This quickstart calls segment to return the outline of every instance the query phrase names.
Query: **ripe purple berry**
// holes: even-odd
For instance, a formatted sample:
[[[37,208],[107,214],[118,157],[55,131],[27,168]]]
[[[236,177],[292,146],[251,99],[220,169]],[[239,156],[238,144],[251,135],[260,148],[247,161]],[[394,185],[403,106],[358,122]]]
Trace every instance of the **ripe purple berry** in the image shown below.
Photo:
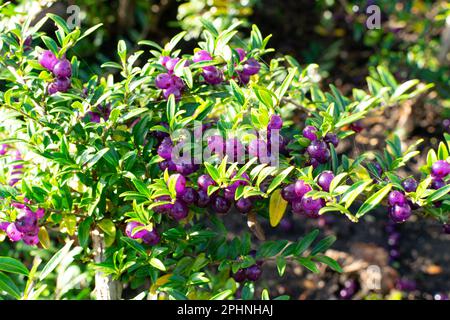
[[[254,75],[258,73],[261,67],[259,62],[255,59],[254,58],[250,58],[244,63],[242,73],[245,75],[249,76]]]
[[[262,269],[261,268],[259,265],[256,264],[246,269],[246,276],[248,280],[253,281],[257,281],[260,277],[262,273]]]
[[[174,86],[170,86],[169,88],[163,90],[163,95],[165,99],[167,99],[173,94],[175,98],[175,100],[177,100],[181,98],[181,92],[179,88]]]
[[[187,217],[189,210],[187,206],[183,201],[177,200],[176,200],[173,205],[170,211],[169,212],[169,216],[171,216],[174,220],[179,221]]]
[[[278,115],[272,115],[269,121],[267,129],[270,130],[279,130],[282,128],[283,122],[280,116]]]
[[[212,209],[217,213],[222,214],[226,214],[229,210],[231,206],[231,203],[225,198],[221,196],[215,196],[212,200]]]
[[[402,186],[405,190],[407,192],[415,192],[417,188],[418,185],[416,180],[413,178],[408,178],[402,182]]]
[[[324,138],[324,140],[327,144],[331,143],[336,148],[338,146],[339,142],[339,140],[336,134],[331,133],[327,133]]]
[[[450,172],[450,165],[447,161],[443,160],[439,160],[432,164],[431,171],[432,176],[438,179],[442,179],[446,177]]]
[[[181,197],[181,200],[188,204],[188,205],[193,204],[198,200],[198,195],[196,190],[190,187],[187,187]]]
[[[244,282],[246,279],[246,270],[244,269],[239,269],[237,272],[232,275],[235,281],[239,283]]]
[[[389,208],[389,215],[392,221],[396,223],[401,223],[406,221],[411,215],[411,209],[408,204],[400,205],[397,204],[392,207]]]
[[[318,138],[316,134],[317,132],[317,128],[314,128],[316,127],[310,125],[305,127],[302,132],[304,137],[310,140],[310,141],[314,141]]]
[[[39,63],[45,68],[51,71],[52,71],[55,65],[57,64],[58,60],[54,54],[49,50],[44,50],[40,55],[38,59]]]
[[[295,191],[295,184],[289,184],[282,189],[281,194],[282,198],[287,201],[290,202],[291,202],[299,198]]]
[[[391,207],[392,206],[397,205],[402,206],[406,204],[407,202],[405,195],[401,192],[396,190],[390,192],[388,197],[388,201]]]
[[[207,207],[210,201],[210,197],[208,196],[207,191],[201,189],[199,190],[198,191],[198,198],[196,204],[198,207],[203,208]]]
[[[324,191],[329,192],[330,185],[332,181],[334,178],[334,174],[330,171],[325,171],[321,173],[318,178],[318,184]]]
[[[139,239],[143,237],[148,231],[144,229],[134,232],[134,229],[138,227],[142,227],[143,225],[143,224],[136,221],[130,221],[127,225],[125,231],[126,235],[130,238],[135,239]]]
[[[169,58],[165,64],[166,69],[170,72],[174,72],[173,71],[176,65],[180,59],[178,58]]]
[[[153,227],[152,231],[147,231],[143,237],[142,238],[143,242],[148,245],[155,245],[159,243],[160,241],[160,237],[155,227],[154,229]]]
[[[444,233],[449,234],[450,234],[450,225],[449,223],[445,223],[444,225],[443,223],[443,228],[442,228]]]
[[[242,213],[247,213],[251,210],[252,206],[252,201],[248,198],[240,198],[236,203],[235,205],[238,211]]]
[[[197,181],[198,186],[203,190],[206,191],[208,190],[208,187],[216,184],[214,180],[208,175],[206,174],[200,175]]]
[[[158,155],[167,160],[170,160],[172,156],[172,152],[173,146],[172,141],[169,136],[163,139],[157,150]]]
[[[210,54],[205,50],[199,50],[197,51],[196,51],[192,59],[192,60],[194,63],[204,61],[208,61],[212,60],[212,58]]]
[[[434,179],[431,184],[431,188],[435,190],[437,190],[444,187],[445,185],[446,187],[446,183],[441,179]]]
[[[169,181],[173,180],[171,179],[175,180],[175,190],[177,194],[177,196],[182,196],[184,193],[186,189],[186,180],[184,176],[180,174],[174,174],[169,177]]]
[[[221,71],[217,68],[213,66],[211,66],[208,69],[204,68],[202,75],[206,83],[213,85],[217,85],[223,82],[223,75]]]
[[[326,163],[330,156],[330,152],[329,152],[327,144],[325,142],[318,140],[316,140],[311,142],[311,144],[307,147],[307,151],[310,156],[310,157],[315,159],[320,163]]]
[[[54,83],[55,86],[57,91],[61,92],[65,92],[69,89],[71,85],[71,81],[70,78],[66,78],[68,77],[64,78],[57,78],[55,82]]]
[[[240,48],[237,48],[235,49],[239,56],[240,61],[244,60],[245,56],[246,58],[246,53],[244,49]]]
[[[304,180],[297,180],[295,183],[295,192],[299,198],[303,198],[304,195],[308,192],[312,190],[311,186],[303,181]]]
[[[155,85],[160,89],[168,89],[172,84],[172,76],[166,73],[162,73],[157,76],[155,80]]]
[[[67,78],[71,76],[72,72],[71,68],[71,64],[67,59],[63,58],[64,59],[60,59],[54,66],[53,69],[53,73],[56,77],[61,78]]]

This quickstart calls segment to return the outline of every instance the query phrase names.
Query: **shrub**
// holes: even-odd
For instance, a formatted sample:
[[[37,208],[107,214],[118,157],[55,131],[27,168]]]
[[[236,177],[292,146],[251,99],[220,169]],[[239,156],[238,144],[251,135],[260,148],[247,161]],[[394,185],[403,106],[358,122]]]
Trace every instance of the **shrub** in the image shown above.
[[[263,224],[276,228],[285,214],[297,214],[309,220],[336,211],[355,222],[380,205],[390,206],[386,212],[396,222],[403,222],[413,214],[423,213],[445,223],[449,212],[448,159],[449,135],[436,152],[431,149],[417,184],[408,177],[401,178],[396,172],[421,151],[415,151],[420,141],[405,149],[396,136],[390,137],[383,153],[364,153],[353,159],[336,151],[339,142],[364,129],[358,122],[374,109],[394,107],[430,88],[414,80],[399,84],[385,68],[379,67],[368,80],[368,92],[354,88],[353,97],[345,97],[332,84],[327,92],[320,88],[316,65],[301,66],[293,57],[286,56],[264,61],[269,39],[253,25],[249,40],[237,39],[235,25],[221,32],[204,20],[203,40],[193,53],[181,53],[176,46],[186,33],[180,33],[163,47],[151,41],[141,41],[140,45],[150,47],[148,62],[142,59],[144,50],[129,53],[123,40],[118,43],[118,62],[108,62],[101,66],[111,73],[95,75],[84,81],[78,77],[82,65],[72,51],[77,42],[96,30],[96,26],[83,33],[77,29],[71,30],[59,16],[49,15],[57,27],[55,40],[37,30],[43,21],[31,28],[27,23],[3,30],[1,38],[1,154],[0,219],[3,238],[44,249],[65,244],[39,273],[40,281],[52,272],[74,244],[73,258],[92,264],[96,271],[96,295],[98,299],[119,298],[124,284],[142,290],[150,278],[150,293],[177,299],[224,299],[230,297],[253,298],[264,261],[275,260],[280,275],[284,274],[287,263],[296,263],[313,272],[319,272],[318,264],[323,264],[340,273],[342,267],[325,253],[336,239],[332,236],[317,240],[320,231],[315,230],[294,242],[283,239],[266,241]],[[0,288],[13,297],[38,298],[44,289],[39,281],[31,294],[28,286],[37,278],[38,261],[30,271],[19,261],[2,256],[1,270],[29,277],[24,290],[1,272]],[[242,229],[235,235],[227,228],[227,220],[238,212],[242,215]],[[301,128],[289,120],[293,110],[300,110],[309,117]],[[262,297],[268,298],[268,290],[263,290]]]

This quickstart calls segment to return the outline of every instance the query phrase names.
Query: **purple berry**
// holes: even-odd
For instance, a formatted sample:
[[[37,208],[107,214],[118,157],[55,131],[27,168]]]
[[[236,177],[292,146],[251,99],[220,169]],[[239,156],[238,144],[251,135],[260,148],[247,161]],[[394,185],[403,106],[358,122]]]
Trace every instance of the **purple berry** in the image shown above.
[[[431,175],[434,177],[438,179],[442,179],[446,177],[450,172],[450,165],[447,161],[443,160],[439,160],[434,163],[433,164],[431,168]]]
[[[336,134],[331,133],[327,133],[323,139],[327,144],[331,143],[336,148],[338,146],[339,142],[339,140]]]
[[[158,155],[167,160],[170,160],[172,156],[172,152],[173,146],[172,141],[169,136],[163,139],[157,150]]]
[[[177,167],[173,161],[171,160],[165,160],[163,161],[158,163],[159,167],[162,171],[165,171],[167,169],[170,171],[177,171]]]
[[[292,202],[291,204],[293,213],[301,215],[305,213],[304,212],[302,204],[302,200],[301,199],[297,199],[293,201]]]
[[[246,55],[246,53],[244,49],[240,48],[237,48],[235,49],[239,56],[239,60],[241,61],[245,59]]]
[[[401,223],[406,221],[411,215],[411,209],[408,204],[400,205],[397,204],[389,208],[389,213],[391,220],[395,222],[396,223]]]
[[[298,199],[298,196],[295,191],[295,184],[289,184],[282,189],[281,194],[282,198],[287,201],[290,202],[291,202],[294,200]]]
[[[332,181],[334,178],[334,174],[330,171],[325,171],[321,173],[318,178],[318,184],[324,191],[329,192],[330,185]]]
[[[174,69],[176,65],[179,61],[181,59],[177,58],[169,58],[165,64],[166,69],[171,73]]]
[[[244,85],[248,84],[250,80],[250,76],[245,74],[241,72],[237,72],[238,76],[238,81],[239,83]]]
[[[173,94],[175,98],[175,100],[177,100],[181,98],[181,93],[180,89],[174,86],[172,86],[168,88],[163,90],[163,95],[165,99],[167,99]]]
[[[208,175],[206,174],[200,175],[197,181],[198,186],[203,190],[206,191],[208,190],[208,187],[216,184],[214,180]]]
[[[58,88],[56,84],[56,83],[53,82],[51,83],[47,86],[47,91],[49,95],[52,95],[58,92]]]
[[[318,198],[320,199],[314,199],[311,197],[303,197],[301,201],[303,210],[306,211],[316,211],[318,212],[325,204],[325,203],[324,199]]]
[[[303,198],[304,195],[308,192],[312,190],[311,186],[303,181],[304,180],[297,180],[295,183],[295,192],[299,198]]]
[[[199,190],[198,191],[198,198],[196,203],[198,207],[203,208],[207,207],[210,201],[210,197],[208,196],[207,191],[201,189]]]
[[[32,232],[37,228],[38,222],[34,212],[33,212],[27,208],[19,213],[17,216],[15,223],[17,230],[23,233],[27,233]]]
[[[71,81],[70,78],[57,78],[55,82],[54,83],[57,91],[61,92],[65,92],[69,89],[71,85]]]
[[[237,272],[232,275],[235,281],[239,283],[244,282],[246,279],[246,270],[244,269],[239,269]]]
[[[391,207],[392,206],[397,205],[402,206],[406,204],[407,202],[407,200],[405,196],[402,192],[394,190],[390,192],[388,197],[388,201]]]
[[[66,58],[60,60],[54,65],[53,72],[54,75],[59,78],[67,78],[71,77],[72,73],[70,60],[69,62]]]
[[[173,84],[171,75],[166,73],[162,73],[157,76],[155,80],[155,85],[160,89],[167,89]]]
[[[51,71],[52,71],[54,67],[58,62],[58,60],[54,54],[49,50],[46,50],[42,52],[39,57],[38,60],[41,66]]]
[[[212,200],[212,208],[215,212],[220,214],[224,214],[228,212],[231,206],[231,203],[225,198],[221,196],[215,196]]]
[[[212,58],[210,54],[205,50],[197,50],[193,56],[192,60],[194,63],[204,61],[208,61],[212,60]]]
[[[167,213],[172,209],[173,205],[172,203],[166,203],[154,207],[153,210],[154,211],[157,213],[161,213],[162,214]],[[155,198],[155,202],[166,202],[171,201],[171,198],[169,196],[165,195],[163,196],[162,196]]]
[[[187,204],[190,205],[190,204],[194,204],[198,199],[198,195],[196,190],[190,187],[187,187],[181,197],[181,200]]]
[[[317,136],[317,128],[314,128],[316,127],[309,125],[311,126],[306,126],[303,130],[303,136],[311,141],[316,141],[318,137]]]
[[[267,128],[269,130],[279,130],[282,128],[283,122],[280,116],[278,115],[272,115],[269,121]]]
[[[415,192],[417,188],[418,185],[416,180],[413,178],[408,178],[402,182],[402,186],[405,190],[407,192]]]
[[[445,185],[446,187],[446,183],[441,179],[434,179],[432,182],[430,187],[435,190],[437,190],[444,187]]]
[[[169,179],[170,182],[173,178],[176,182],[175,183],[175,190],[177,194],[177,196],[182,196],[184,193],[186,189],[186,180],[184,176],[180,174],[173,174]]]
[[[126,235],[130,238],[135,239],[139,239],[143,237],[148,231],[144,229],[134,232],[134,229],[138,227],[142,227],[143,225],[143,224],[136,221],[130,221],[127,225],[125,231]]]
[[[247,213],[251,210],[252,206],[252,201],[248,198],[240,198],[236,203],[235,205],[238,211],[242,213]]]
[[[170,211],[169,212],[169,216],[171,216],[174,220],[179,221],[187,217],[188,215],[189,210],[187,206],[183,201],[177,200],[176,200],[173,205]]]
[[[445,223],[442,228],[443,232],[447,234],[450,234],[450,225],[449,223]]]
[[[325,142],[317,140],[311,142],[311,144],[307,147],[307,151],[311,158],[315,158],[319,163],[326,163],[330,156],[330,151],[329,153],[328,147]]]
[[[259,265],[256,264],[246,269],[246,276],[248,280],[253,281],[257,281],[260,277],[262,273],[262,269],[261,268]]]
[[[148,245],[153,245],[151,246],[158,244],[160,241],[160,237],[155,227],[154,229],[153,227],[152,231],[147,231],[143,237],[142,238],[143,242]]]
[[[23,233],[19,231],[14,223],[10,223],[7,228],[6,231],[7,234],[10,240],[14,242],[21,240],[23,236]]]
[[[217,68],[213,66],[211,66],[208,69],[204,68],[202,75],[206,83],[213,85],[217,85],[223,82],[223,75],[221,71]]]
[[[258,73],[261,67],[259,62],[255,59],[254,58],[250,58],[244,63],[242,73],[245,75],[249,76],[254,75]]]
[[[360,122],[359,120],[355,122],[350,125],[350,127],[353,131],[357,133],[361,132],[364,128],[361,121]]]

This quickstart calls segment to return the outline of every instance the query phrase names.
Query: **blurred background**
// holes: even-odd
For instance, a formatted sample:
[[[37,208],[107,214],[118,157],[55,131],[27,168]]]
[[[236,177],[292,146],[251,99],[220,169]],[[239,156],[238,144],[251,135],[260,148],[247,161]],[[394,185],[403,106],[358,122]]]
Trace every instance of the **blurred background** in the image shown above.
[[[434,89],[414,100],[395,107],[372,114],[363,122],[365,130],[339,147],[339,152],[354,155],[365,151],[384,147],[386,135],[396,132],[406,145],[423,137],[425,147],[435,147],[443,132],[450,132],[450,3],[446,1],[412,0],[408,1],[298,0],[108,0],[40,1],[14,1],[0,9],[2,20],[24,21],[29,15],[36,22],[50,12],[68,18],[67,8],[73,5],[79,6],[81,27],[85,29],[102,22],[101,28],[73,50],[81,61],[82,77],[88,78],[89,73],[101,74],[100,64],[117,60],[115,53],[118,40],[124,39],[130,49],[141,50],[137,42],[144,39],[164,43],[181,31],[188,31],[181,45],[183,51],[191,53],[201,35],[201,17],[212,22],[217,29],[224,29],[237,21],[244,21],[240,29],[244,38],[249,34],[248,27],[256,23],[264,35],[273,34],[268,46],[275,49],[272,57],[279,55],[292,55],[303,65],[314,63],[319,64],[323,87],[333,82],[343,93],[350,93],[353,88],[365,89],[365,78],[374,66],[385,65],[400,82],[415,78],[427,83],[435,83]],[[266,283],[274,290],[273,295],[288,294],[294,299],[445,299],[450,292],[450,263],[449,236],[441,233],[441,225],[420,218],[400,226],[393,226],[388,223],[386,212],[380,211],[356,225],[344,219],[329,217],[314,221],[296,220],[290,217],[283,220],[282,227],[270,235],[275,239],[281,234],[294,240],[317,225],[329,234],[335,234],[338,239],[333,255],[346,261],[343,275],[327,272],[320,275],[308,274],[299,269],[288,270],[281,282],[276,275],[275,266],[267,263],[264,275]],[[57,288],[49,284],[47,297],[78,299],[89,298],[92,274],[78,264],[67,267],[59,269]],[[0,255],[9,255],[27,259],[41,253],[34,249],[3,242],[0,246]],[[380,11],[380,26],[374,29],[367,28],[368,10],[374,4]],[[417,171],[423,160],[418,157],[404,173],[404,177]],[[49,20],[43,30],[53,34],[54,25]],[[242,229],[242,221],[233,221],[230,228]],[[305,115],[299,114],[294,119],[300,124]]]

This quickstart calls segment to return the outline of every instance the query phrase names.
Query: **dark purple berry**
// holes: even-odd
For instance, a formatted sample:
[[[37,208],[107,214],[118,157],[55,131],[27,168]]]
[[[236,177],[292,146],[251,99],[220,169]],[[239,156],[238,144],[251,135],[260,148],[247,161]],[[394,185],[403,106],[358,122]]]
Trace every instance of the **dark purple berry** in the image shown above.
[[[187,206],[183,201],[177,200],[176,200],[173,205],[170,211],[169,212],[169,216],[173,218],[174,220],[179,221],[187,217],[188,215],[189,210]]]
[[[324,191],[329,192],[330,185],[332,181],[334,178],[334,174],[330,171],[323,171],[319,176],[317,181],[319,186],[324,190]]]
[[[204,61],[208,61],[212,60],[210,53],[205,50],[197,50],[193,56],[192,60],[194,63]]]
[[[65,92],[69,89],[71,85],[71,81],[70,78],[57,78],[55,82],[54,83],[55,86],[57,91],[61,92]]]
[[[130,238],[135,239],[139,239],[143,237],[148,231],[145,229],[140,230],[136,232],[134,232],[134,229],[138,227],[142,227],[144,225],[136,221],[130,221],[127,225],[125,231],[126,235]]]
[[[155,85],[160,89],[168,89],[172,84],[172,76],[166,73],[162,73],[157,76],[155,80]]]
[[[197,203],[196,203],[198,207],[203,208],[207,207],[210,202],[210,198],[207,193],[207,191],[201,189],[199,190],[198,191],[198,196]]]
[[[417,188],[418,185],[416,180],[413,178],[408,178],[402,182],[402,186],[405,190],[407,192],[415,192]]]
[[[269,121],[267,128],[269,130],[279,130],[282,128],[283,122],[280,116],[278,115],[272,115]]]
[[[142,236],[142,240],[145,244],[149,245],[153,245],[151,246],[158,244],[160,241],[160,237],[155,227],[154,229],[153,227],[152,231],[150,231],[144,230],[147,231],[143,237]]]
[[[311,141],[314,141],[318,139],[316,132],[317,134],[317,128],[316,128],[313,126],[309,125],[304,128],[302,134],[303,132],[303,136]]]
[[[53,73],[56,77],[61,78],[67,78],[71,77],[72,72],[71,67],[71,63],[67,59],[63,58],[56,63],[53,68]]]
[[[231,204],[228,200],[221,196],[215,196],[212,200],[212,209],[217,213],[224,214],[228,212],[231,206]]]
[[[299,198],[295,191],[295,184],[289,184],[282,189],[281,194],[282,198],[287,201],[290,202]]]
[[[52,71],[55,65],[57,64],[58,60],[54,54],[49,50],[44,50],[40,55],[38,59],[39,63],[45,68],[51,71]]]
[[[389,193],[388,200],[390,206],[398,205],[402,206],[406,204],[407,202],[405,195],[402,192],[394,190]]]
[[[198,177],[197,183],[199,187],[200,188],[205,191],[207,191],[209,186],[212,186],[216,184],[214,180],[208,175],[206,174],[204,174]]]
[[[361,121],[360,122],[359,120],[355,122],[350,125],[350,127],[353,131],[357,133],[361,132],[364,128]]]
[[[251,210],[252,206],[252,202],[251,199],[247,198],[239,198],[241,199],[237,200],[235,205],[238,211],[242,213],[247,213]]]
[[[256,264],[246,269],[246,276],[248,280],[253,281],[257,281],[260,277],[262,273],[262,269],[261,268],[259,265]]]
[[[304,195],[308,192],[312,190],[311,186],[303,181],[304,180],[297,180],[295,183],[295,192],[299,198],[303,198]]]
[[[240,283],[245,281],[246,279],[246,270],[244,269],[240,269],[235,273],[234,272],[233,277],[236,282]]]
[[[443,232],[447,234],[450,234],[450,225],[449,223],[445,223],[442,228]]]
[[[259,62],[255,59],[254,58],[250,58],[244,63],[242,73],[245,75],[250,76],[258,73],[261,67]]]
[[[431,188],[435,190],[437,190],[444,187],[445,185],[446,187],[446,183],[441,179],[434,179],[431,184]]]
[[[182,196],[184,193],[186,189],[186,180],[184,176],[180,174],[175,174],[171,176],[170,176],[169,180],[170,182],[173,178],[176,182],[175,183],[175,189],[177,196]]]
[[[172,140],[169,138],[171,137],[167,137],[163,139],[157,150],[158,155],[162,157],[163,159],[170,160],[172,156],[172,148],[173,150]]]
[[[402,223],[406,221],[411,215],[411,209],[408,204],[400,205],[397,204],[389,208],[389,215],[392,221],[396,223]]]
[[[186,187],[185,191],[181,197],[181,201],[182,199],[187,205],[194,204],[198,199],[198,195],[196,190],[190,187]]]
[[[332,133],[327,133],[323,139],[327,144],[331,143],[336,148],[338,146],[339,142],[339,140],[336,134]]]
[[[438,179],[442,179],[446,177],[450,172],[450,165],[447,161],[443,160],[439,160],[434,163],[433,164],[431,168],[431,175],[434,177]]]

